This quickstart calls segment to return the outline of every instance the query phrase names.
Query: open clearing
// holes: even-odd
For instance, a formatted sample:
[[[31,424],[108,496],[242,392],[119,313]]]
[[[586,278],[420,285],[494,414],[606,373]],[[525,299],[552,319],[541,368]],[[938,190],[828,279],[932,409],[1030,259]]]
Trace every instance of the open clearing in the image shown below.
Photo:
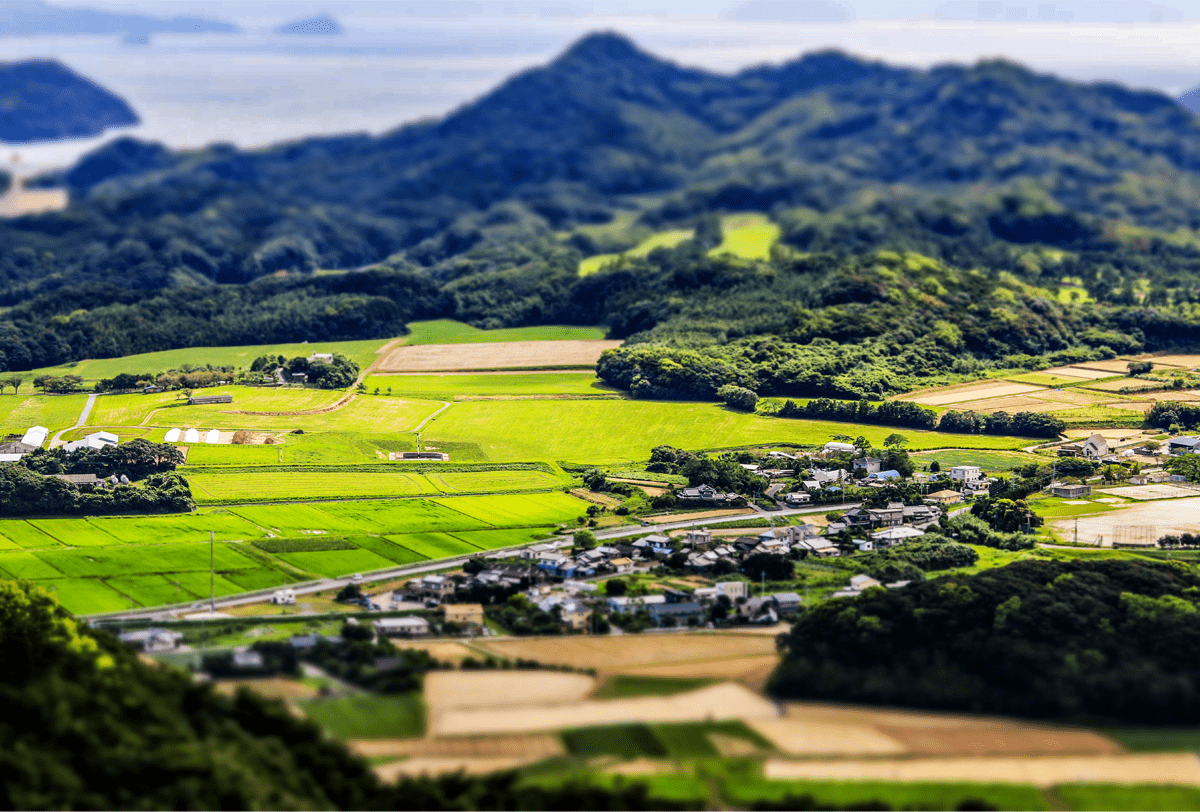
[[[619,347],[624,342],[599,339],[555,341],[522,341],[467,345],[444,344],[395,347],[378,360],[374,372],[409,372],[577,366],[593,366],[604,350]]]
[[[1079,756],[1042,756],[1008,757],[981,756],[950,758],[843,760],[832,761],[816,760],[790,761],[771,759],[764,766],[764,775],[771,779],[814,779],[908,781],[963,781],[1032,784],[1043,788],[1063,783],[1093,782],[1098,783],[1200,785],[1200,759],[1192,753],[1176,754],[1134,754]]]
[[[1200,532],[1200,497],[1135,504],[1098,514],[1052,521],[1052,526],[1063,539],[1073,539],[1077,521],[1079,542],[1108,547],[1123,534],[1154,539],[1164,535]],[[1126,496],[1130,488],[1119,488],[1108,492]]]

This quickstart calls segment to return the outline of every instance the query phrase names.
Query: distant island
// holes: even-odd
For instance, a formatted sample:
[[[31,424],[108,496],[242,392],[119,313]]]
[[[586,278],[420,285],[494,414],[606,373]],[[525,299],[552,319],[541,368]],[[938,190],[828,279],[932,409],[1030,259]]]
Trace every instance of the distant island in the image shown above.
[[[1200,86],[1198,86],[1180,96],[1178,99],[1180,105],[1199,115],[1200,115]]]
[[[3,104],[0,108],[0,142],[19,143],[96,136],[111,128],[137,125],[140,119],[126,101],[54,60],[29,60],[20,62],[0,63],[0,86],[3,90]]]
[[[200,18],[182,16],[161,18],[83,8],[62,7],[37,0],[16,0],[4,3],[4,13],[0,15],[0,36],[17,36],[79,34],[219,33],[237,32],[237,27],[229,23]]]
[[[324,15],[285,24],[277,28],[275,32],[279,34],[310,36],[328,36],[339,35],[343,33],[343,28],[334,18]]]

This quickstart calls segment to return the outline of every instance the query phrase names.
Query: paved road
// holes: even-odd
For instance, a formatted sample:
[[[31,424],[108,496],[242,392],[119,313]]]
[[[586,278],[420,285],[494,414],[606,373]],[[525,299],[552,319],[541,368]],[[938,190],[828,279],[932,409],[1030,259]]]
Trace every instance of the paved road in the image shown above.
[[[65,433],[73,431],[80,428],[85,424],[97,398],[97,394],[90,394],[75,425],[69,428],[61,430],[54,435],[49,444],[49,448],[56,448],[64,444],[61,438]]]
[[[613,539],[677,529],[711,525],[776,516],[787,516],[809,514],[822,514],[833,511],[845,510],[860,506],[861,502],[851,503],[835,504],[757,513],[749,513],[720,517],[702,518],[662,524],[651,524],[645,527],[625,527],[599,531],[595,533],[598,539]]]

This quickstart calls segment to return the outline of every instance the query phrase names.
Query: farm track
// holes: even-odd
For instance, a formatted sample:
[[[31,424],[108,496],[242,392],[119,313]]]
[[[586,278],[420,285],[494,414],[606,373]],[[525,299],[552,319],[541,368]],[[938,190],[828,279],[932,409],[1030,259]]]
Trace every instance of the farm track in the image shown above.
[[[97,398],[97,394],[90,394],[75,425],[61,430],[54,435],[49,444],[49,448],[56,448],[63,445],[62,436],[67,433],[77,430],[85,425]]]

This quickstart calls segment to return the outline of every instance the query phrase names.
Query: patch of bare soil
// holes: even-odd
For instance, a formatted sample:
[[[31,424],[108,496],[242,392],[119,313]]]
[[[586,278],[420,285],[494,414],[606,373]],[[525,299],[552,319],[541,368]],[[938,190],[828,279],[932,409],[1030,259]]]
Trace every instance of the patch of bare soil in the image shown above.
[[[557,735],[544,733],[499,736],[390,739],[361,739],[348,741],[347,746],[356,753],[366,758],[421,756],[444,758],[461,758],[526,757],[533,759],[541,759],[564,755],[564,748],[561,740]]]
[[[622,341],[597,340],[527,341],[478,344],[462,344],[399,346],[390,350],[377,361],[375,368],[382,372],[402,372],[553,367],[595,365],[604,350],[620,347]]]
[[[584,500],[607,507],[613,507],[620,504],[621,500],[610,496],[592,491],[582,487],[569,490],[571,494]]]
[[[724,509],[678,514],[674,514],[646,517],[646,521],[652,524],[663,524],[690,520],[739,515],[753,516],[755,511],[744,509]]]
[[[228,696],[234,696],[240,688],[245,688],[265,698],[290,700],[309,699],[317,695],[316,689],[299,681],[281,678],[266,678],[262,679],[229,679],[213,680],[213,686],[218,692]]]

